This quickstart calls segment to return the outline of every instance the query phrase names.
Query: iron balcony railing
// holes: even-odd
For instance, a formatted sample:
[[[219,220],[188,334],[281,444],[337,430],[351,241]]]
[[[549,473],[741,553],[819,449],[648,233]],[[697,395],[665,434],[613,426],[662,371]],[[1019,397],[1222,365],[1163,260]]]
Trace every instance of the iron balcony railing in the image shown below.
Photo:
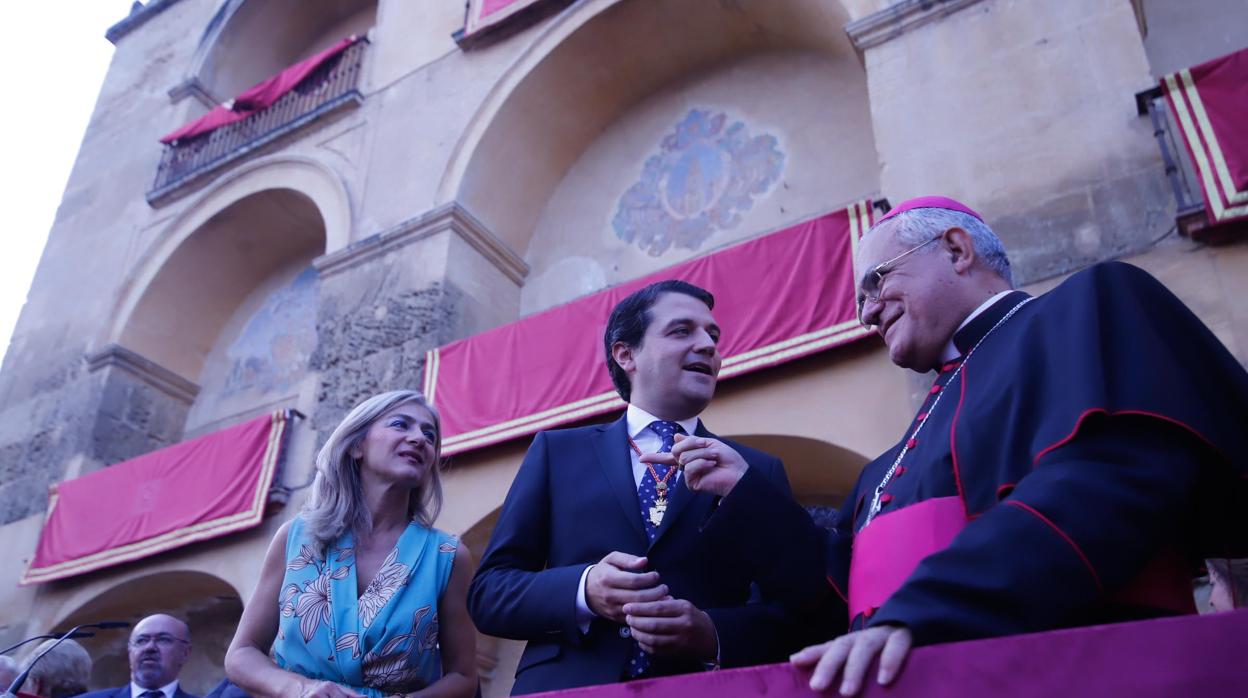
[[[1176,203],[1176,221],[1181,233],[1190,236],[1205,226],[1205,204],[1200,191],[1200,182],[1193,168],[1190,157],[1172,120],[1162,89],[1158,86],[1135,94],[1138,114],[1149,117]]]
[[[168,198],[179,189],[330,113],[360,104],[364,100],[358,89],[359,75],[367,40],[362,39],[319,67],[271,106],[237,122],[223,126],[205,134],[166,145],[164,149],[153,186],[146,199],[154,205]]]

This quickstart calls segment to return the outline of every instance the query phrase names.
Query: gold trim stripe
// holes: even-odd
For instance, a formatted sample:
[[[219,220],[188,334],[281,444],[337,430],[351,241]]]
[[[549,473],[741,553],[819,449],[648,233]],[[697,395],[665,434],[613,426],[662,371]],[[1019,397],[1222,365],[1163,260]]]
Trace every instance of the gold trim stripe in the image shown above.
[[[431,404],[436,405],[435,398],[438,376],[440,365],[440,348],[435,348],[430,350],[426,354],[426,361],[423,391],[426,400]]]
[[[857,204],[851,204],[846,210],[847,217],[849,222],[849,230],[851,245],[851,257],[856,260],[858,249],[859,241],[863,231],[860,231],[859,216],[857,212]]]
[[[18,584],[25,585],[59,579],[146,557],[194,542],[218,537],[228,533],[253,527],[263,518],[264,505],[280,458],[281,445],[287,422],[286,411],[280,410],[273,413],[266,449],[262,459],[262,467],[250,509],[224,517],[198,523],[126,545],[44,567],[28,567]],[[57,502],[58,495],[54,493],[49,505],[48,520]]]

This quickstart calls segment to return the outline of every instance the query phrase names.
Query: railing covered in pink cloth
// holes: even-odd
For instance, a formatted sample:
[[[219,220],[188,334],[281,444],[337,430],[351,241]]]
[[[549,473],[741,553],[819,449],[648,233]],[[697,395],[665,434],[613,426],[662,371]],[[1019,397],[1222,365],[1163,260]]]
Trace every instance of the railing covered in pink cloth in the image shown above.
[[[897,680],[886,689],[874,683],[874,670],[862,694],[863,698],[1112,698],[1203,698],[1248,696],[1248,608],[1207,616],[1187,616],[924,647],[913,650]],[[552,692],[537,695],[562,698],[727,698],[801,698],[839,695],[835,691],[819,694],[808,689],[808,674],[782,664]]]
[[[320,53],[286,69],[249,89],[235,99],[230,107],[219,106],[201,118],[160,138],[165,145],[152,190],[147,193],[148,202],[156,205],[186,185],[330,113],[362,103],[363,97],[357,88],[367,39],[349,37]]]
[[[852,255],[858,239],[871,223],[871,201],[863,200],[843,209],[672,267],[428,352],[423,390],[442,412],[443,454],[452,455],[619,409],[624,405],[612,385],[605,363],[602,338],[611,309],[628,294],[658,280],[679,278],[709,290],[716,298],[714,314],[723,331],[721,380],[786,362],[864,337],[869,333],[856,319]]]
[[[71,577],[256,526],[262,520],[269,490],[278,470],[288,423],[293,413],[283,410],[213,433],[134,458],[52,486],[47,516],[33,557],[19,583],[26,585]]]
[[[1247,48],[1165,76],[1161,85],[1193,162],[1206,204],[1206,212],[1210,225],[1248,220],[1248,126],[1248,52]]]

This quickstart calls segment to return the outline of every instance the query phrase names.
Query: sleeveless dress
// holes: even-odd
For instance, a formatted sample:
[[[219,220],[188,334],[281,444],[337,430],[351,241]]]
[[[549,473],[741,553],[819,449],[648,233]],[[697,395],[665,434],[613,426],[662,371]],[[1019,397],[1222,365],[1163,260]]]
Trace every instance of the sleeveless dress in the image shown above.
[[[327,549],[324,558],[317,558],[302,515],[293,519],[286,545],[287,564],[279,599],[280,621],[273,649],[276,666],[310,678],[335,682],[366,695],[378,697],[421,690],[442,676],[438,644],[438,601],[449,580],[458,540],[446,533],[412,522],[405,530],[363,594],[357,597],[357,581],[353,537],[349,531]]]

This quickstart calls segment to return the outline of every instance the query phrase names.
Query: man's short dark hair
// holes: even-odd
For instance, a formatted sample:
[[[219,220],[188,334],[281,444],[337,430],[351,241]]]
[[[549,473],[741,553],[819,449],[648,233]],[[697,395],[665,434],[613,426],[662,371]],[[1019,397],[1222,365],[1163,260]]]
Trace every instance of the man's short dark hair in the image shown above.
[[[703,302],[710,309],[714,309],[714,297],[710,292],[682,280],[672,279],[653,283],[631,294],[618,303],[612,311],[604,335],[604,344],[607,364],[613,384],[624,401],[631,402],[631,384],[627,374],[614,360],[612,348],[619,341],[632,348],[640,347],[645,333],[652,319],[650,310],[662,295],[669,293],[682,293]]]

